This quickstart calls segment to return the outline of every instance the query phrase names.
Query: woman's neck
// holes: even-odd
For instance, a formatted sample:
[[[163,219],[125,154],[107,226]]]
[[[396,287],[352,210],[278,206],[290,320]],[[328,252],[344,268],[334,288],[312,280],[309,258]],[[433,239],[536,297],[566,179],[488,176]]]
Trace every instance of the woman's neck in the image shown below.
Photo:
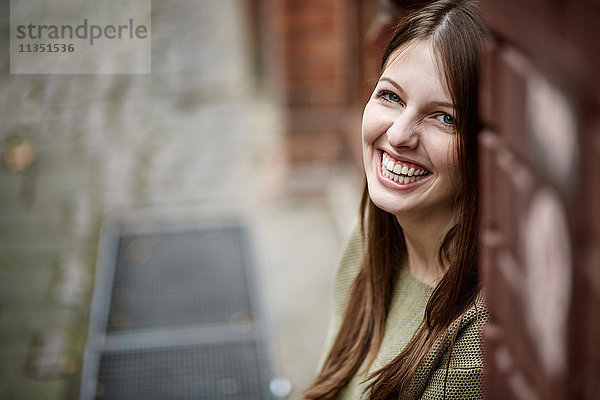
[[[409,269],[412,275],[430,286],[436,286],[443,275],[443,270],[439,258],[439,252],[440,246],[446,234],[452,225],[453,221],[452,215],[444,214],[427,214],[429,215],[416,217],[412,215],[408,217],[402,216],[396,217],[403,230],[407,249],[407,261]]]

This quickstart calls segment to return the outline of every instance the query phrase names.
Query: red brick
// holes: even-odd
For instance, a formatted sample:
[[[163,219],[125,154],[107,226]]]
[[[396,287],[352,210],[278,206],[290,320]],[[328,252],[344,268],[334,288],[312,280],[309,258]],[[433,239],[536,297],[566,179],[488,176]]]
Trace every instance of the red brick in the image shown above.
[[[337,76],[343,70],[339,64],[340,57],[334,53],[315,55],[312,57],[306,55],[299,52],[295,53],[289,51],[284,64],[285,74],[289,74],[290,77],[314,74],[322,74],[324,70],[333,71]],[[338,79],[343,78],[340,75]]]
[[[495,187],[492,183],[495,179],[495,152],[498,146],[500,140],[495,133],[489,130],[482,131],[478,138],[479,143],[480,165],[481,210],[483,228],[498,229],[499,223],[496,216],[497,204],[497,197],[495,191]]]
[[[321,131],[301,132],[290,131],[286,140],[286,145],[288,156],[291,162],[333,162],[341,157],[343,148],[342,143],[338,135],[335,131],[329,131],[319,130]]]
[[[600,389],[597,377],[600,376],[600,346],[598,346],[598,337],[600,337],[600,322],[597,317],[597,311],[600,307],[600,277],[597,272],[600,264],[600,247],[597,242],[593,243],[591,239],[586,246],[581,246],[580,261],[574,279],[574,286],[578,288],[573,297],[570,342],[570,362],[571,380],[569,384],[572,398],[585,399],[594,399]]]
[[[522,270],[514,256],[506,249],[501,246],[494,253],[491,263],[486,269],[488,277],[486,279],[486,290],[488,302],[496,325],[503,332],[511,332],[502,339],[504,344],[513,356],[514,368],[524,372],[527,381],[534,382],[544,380],[531,341],[527,334],[526,325],[526,318],[524,314],[522,290],[520,282],[524,277],[518,272]],[[487,357],[487,362],[495,362]],[[489,255],[489,247],[485,252]]]
[[[482,118],[497,135],[486,132],[480,138],[482,186],[482,239],[482,269],[493,321],[497,334],[494,340],[486,339],[491,353],[486,359],[489,364],[486,380],[488,398],[526,398],[522,391],[505,389],[514,386],[518,370],[523,382],[527,382],[533,396],[542,399],[595,398],[600,390],[598,378],[600,374],[600,323],[596,315],[600,304],[600,186],[594,184],[600,180],[600,88],[598,40],[600,36],[600,3],[589,0],[556,1],[482,0],[483,13],[492,30],[494,41],[499,47],[486,50],[482,81]],[[559,195],[565,209],[573,255],[573,294],[569,318],[569,376],[550,376],[539,361],[535,341],[539,338],[531,337],[525,314],[528,298],[520,295],[520,280],[525,277],[524,237],[521,228],[524,224],[534,188],[547,187]],[[574,133],[578,148],[575,158],[578,167],[565,185],[552,170],[552,160],[544,156],[543,134],[532,140],[527,113],[541,110],[527,110],[529,82],[534,74],[539,74],[563,95],[577,118]],[[500,370],[493,359],[499,350],[514,368],[512,373]]]
[[[485,378],[485,398],[489,400],[507,400],[536,399],[535,391],[532,385],[518,368],[511,350],[505,343],[505,339],[506,333],[502,332],[502,329],[492,323],[485,327],[484,334],[487,354],[489,354],[488,362],[486,363]]]
[[[497,94],[498,90],[496,87],[498,83],[497,80],[497,61],[498,44],[494,39],[490,39],[486,43],[484,50],[482,65],[480,91],[480,105],[479,110],[482,121],[487,128],[493,129],[497,128],[498,120]]]
[[[325,18],[311,19],[309,24],[290,24],[286,25],[285,29],[282,29],[281,33],[285,40],[291,42],[303,42],[318,41],[324,38],[334,38],[336,35],[335,24],[331,22],[328,16]]]
[[[531,67],[522,54],[510,47],[504,47],[498,52],[497,77],[497,83],[495,96],[497,100],[497,124],[499,134],[505,138],[512,150],[517,152],[524,159],[529,159],[530,150],[527,132],[526,108],[527,104],[527,85]]]
[[[340,0],[285,0],[284,4],[285,9],[287,13],[293,14],[302,13],[332,13],[336,11],[339,7]]]
[[[346,103],[347,99],[344,90],[344,85],[339,82],[330,82],[326,84],[319,82],[312,81],[308,82],[297,82],[292,81],[287,83],[286,92],[286,104],[290,106],[305,106],[312,105],[316,106],[325,105],[341,105]]]
[[[535,46],[532,45],[544,37],[546,22],[549,18],[548,14],[557,7],[552,7],[551,1],[545,0],[530,0],[526,1],[518,0],[481,0],[480,7],[483,16],[491,31],[504,42],[517,43],[524,49],[528,49]]]
[[[318,59],[323,58],[328,60],[333,58],[334,60],[337,59],[344,48],[333,38],[324,38],[319,41],[309,41],[289,42],[284,49],[284,55],[286,59],[291,58],[291,59],[314,58]]]
[[[329,132],[335,132],[340,131],[340,124],[344,109],[339,107],[334,107],[330,106],[324,107],[307,106],[305,107],[294,107],[288,117],[288,126],[291,131],[301,134],[305,133],[326,131]]]
[[[517,256],[519,247],[519,221],[520,217],[518,205],[518,201],[520,194],[512,183],[509,167],[510,164],[504,161],[507,157],[511,156],[511,150],[504,144],[501,140],[494,154],[493,180],[483,184],[493,185],[494,189],[495,205],[493,210],[494,214],[494,219],[498,224],[498,228],[502,231],[506,238],[506,247]]]
[[[563,86],[573,86],[600,100],[600,76],[596,73],[600,67],[600,54],[597,49],[597,37],[599,37],[600,24],[598,24],[600,5],[588,0],[577,0],[556,2],[539,0],[523,2],[515,0],[502,1],[484,0],[482,4],[483,15],[494,34],[503,42],[518,44],[521,51],[529,57],[532,63],[544,67],[549,78],[558,82]]]
[[[513,400],[514,398],[510,392],[506,383],[507,378],[504,372],[504,366],[506,363],[496,361],[499,359],[501,360],[507,357],[499,357],[498,352],[503,346],[503,337],[501,333],[501,328],[493,325],[493,322],[490,321],[484,329],[484,335],[487,360],[485,364],[485,371],[484,375],[485,381],[484,390],[485,388],[485,394],[484,398],[490,400],[500,399],[505,400]],[[491,330],[498,332],[493,335],[489,333]],[[509,362],[513,360],[511,355]]]
[[[578,44],[576,50],[582,56],[584,71],[584,79],[595,81],[595,88],[598,88],[598,70],[600,70],[600,53],[598,50],[598,38],[600,38],[600,3],[587,0],[572,0],[567,3],[566,17],[567,25],[567,41]]]
[[[277,29],[280,32],[307,30],[311,29],[313,27],[321,31],[328,31],[335,32],[337,17],[335,14],[321,13],[315,13],[313,14],[281,14],[276,17],[274,22]]]
[[[588,227],[585,231],[591,233],[595,238],[600,238],[600,185],[598,184],[600,175],[600,118],[597,118],[595,125],[587,132],[583,142],[582,154],[583,158],[581,165],[581,184],[584,189],[582,190],[583,200],[587,202],[585,215],[588,217],[583,221]],[[600,115],[600,106],[596,111],[596,115]]]
[[[342,133],[347,154],[345,155],[345,159],[352,161],[358,171],[360,171],[359,175],[363,176],[362,143],[362,118],[364,107],[361,103],[360,105],[353,105],[342,110],[339,115],[341,120],[340,124],[343,126]]]
[[[333,81],[339,78],[339,74],[338,69],[334,63],[325,60],[305,59],[300,58],[296,63],[289,60],[286,66],[286,70],[284,76],[286,80],[295,81],[317,81],[321,82],[326,81]]]

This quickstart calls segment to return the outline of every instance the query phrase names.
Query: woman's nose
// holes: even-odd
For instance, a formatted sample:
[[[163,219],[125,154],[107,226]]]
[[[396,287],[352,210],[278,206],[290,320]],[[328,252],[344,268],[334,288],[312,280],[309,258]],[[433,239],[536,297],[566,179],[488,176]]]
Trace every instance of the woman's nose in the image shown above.
[[[405,110],[402,114],[396,118],[388,129],[386,135],[391,146],[398,148],[406,147],[411,148],[415,148],[418,146],[419,138],[419,120],[416,116]]]

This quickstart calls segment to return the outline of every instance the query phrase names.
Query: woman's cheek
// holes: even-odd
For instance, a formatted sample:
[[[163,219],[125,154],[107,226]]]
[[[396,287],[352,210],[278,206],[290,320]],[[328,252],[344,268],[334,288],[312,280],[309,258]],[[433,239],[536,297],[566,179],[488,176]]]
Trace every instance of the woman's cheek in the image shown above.
[[[457,190],[461,180],[461,174],[456,146],[456,141],[452,139],[446,143],[447,150],[446,155],[446,165],[447,173],[451,180],[451,183],[455,186]]]
[[[371,144],[380,136],[386,131],[386,123],[383,112],[377,112],[377,106],[369,102],[365,108],[363,115],[362,131],[363,139],[366,144]]]
[[[372,114],[370,105],[370,101],[365,107],[363,114],[362,123],[362,136],[363,140],[365,143],[367,142],[369,137],[372,130],[371,126],[372,124]]]

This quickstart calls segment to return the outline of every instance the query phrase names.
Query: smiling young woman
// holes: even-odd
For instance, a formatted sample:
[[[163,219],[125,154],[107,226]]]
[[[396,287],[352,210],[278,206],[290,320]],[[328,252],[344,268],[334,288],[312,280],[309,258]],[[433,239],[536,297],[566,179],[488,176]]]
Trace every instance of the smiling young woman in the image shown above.
[[[481,398],[483,361],[480,331],[487,317],[478,277],[478,181],[476,136],[479,124],[477,115],[479,68],[484,31],[475,2],[466,0],[441,0],[432,3],[406,18],[396,31],[384,54],[380,78],[363,114],[362,137],[366,185],[361,206],[361,223],[349,239],[336,276],[333,320],[320,371],[314,382],[303,394],[309,399]]]

